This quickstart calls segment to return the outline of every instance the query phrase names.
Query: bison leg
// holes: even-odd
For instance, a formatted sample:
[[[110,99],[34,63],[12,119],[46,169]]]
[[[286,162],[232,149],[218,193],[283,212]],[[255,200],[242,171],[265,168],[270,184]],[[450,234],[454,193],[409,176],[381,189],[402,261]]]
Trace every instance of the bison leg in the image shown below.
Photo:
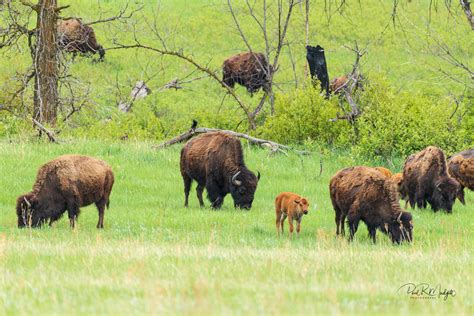
[[[369,236],[371,237],[374,244],[376,243],[376,229],[372,227],[367,228],[369,229]]]
[[[291,236],[294,230],[293,220],[292,216],[289,216],[288,219],[290,233],[290,237]]]
[[[79,212],[79,208],[77,207],[68,207],[68,215],[70,222],[70,226],[71,228],[75,228],[75,222],[77,218],[77,216]]]
[[[99,217],[97,225],[97,228],[104,228],[103,221],[104,223],[104,214],[106,202],[105,200],[102,200],[96,203],[97,210],[98,208]]]
[[[287,216],[284,212],[279,212],[278,214],[277,212],[276,225],[277,233],[279,233],[281,227],[281,232],[283,235],[284,229],[284,222]]]
[[[350,232],[349,241],[353,241],[353,238],[358,228],[359,223],[360,219],[358,215],[354,216],[349,215],[348,217],[348,221]]]
[[[300,216],[297,221],[297,226],[296,230],[299,235],[301,227],[302,216],[301,214],[301,218]]]
[[[211,180],[208,180],[206,184],[206,189],[208,193],[208,197],[211,202],[211,207],[215,209],[219,209],[222,205],[224,200],[222,195],[221,194],[218,184]]]
[[[340,224],[341,234],[344,238],[345,234],[345,223],[346,215],[342,214],[340,218]]]
[[[185,198],[185,202],[184,206],[187,207],[188,207],[188,203],[189,193],[191,188],[192,180],[188,175],[184,174],[183,175],[184,188]]]
[[[205,186],[200,184],[199,183],[196,189],[197,195],[200,205],[200,207],[204,207],[203,195],[203,191]]]

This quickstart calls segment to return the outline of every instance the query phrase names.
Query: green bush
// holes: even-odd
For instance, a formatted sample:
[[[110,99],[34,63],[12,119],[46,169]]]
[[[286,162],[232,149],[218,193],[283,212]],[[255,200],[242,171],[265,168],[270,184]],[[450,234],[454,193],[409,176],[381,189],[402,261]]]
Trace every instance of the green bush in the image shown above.
[[[397,93],[381,79],[372,79],[371,83],[366,85],[365,90],[361,92],[359,102],[362,113],[357,119],[353,126],[346,121],[342,120],[330,123],[329,119],[335,117],[339,111],[337,96],[328,101],[322,98],[317,91],[311,87],[304,89],[299,89],[287,94],[277,96],[275,115],[268,118],[259,131],[264,136],[285,143],[293,143],[302,144],[309,141],[323,145],[327,144],[333,147],[351,148],[356,155],[373,158],[379,157],[388,158],[399,156],[403,157],[430,145],[434,145],[444,149],[449,154],[456,152],[473,145],[473,111],[472,104],[466,101],[460,105],[454,116],[455,104],[447,98],[442,99],[411,93]]]

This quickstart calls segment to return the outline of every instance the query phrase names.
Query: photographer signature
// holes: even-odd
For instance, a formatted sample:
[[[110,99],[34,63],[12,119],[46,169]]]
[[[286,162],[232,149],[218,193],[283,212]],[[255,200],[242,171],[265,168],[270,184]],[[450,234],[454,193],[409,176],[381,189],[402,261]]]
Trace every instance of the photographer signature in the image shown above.
[[[453,297],[457,294],[454,289],[442,289],[440,284],[433,287],[427,283],[421,283],[417,284],[413,283],[406,283],[399,288],[396,292],[405,291],[411,298],[420,299],[430,299],[443,298],[445,302],[450,296]]]

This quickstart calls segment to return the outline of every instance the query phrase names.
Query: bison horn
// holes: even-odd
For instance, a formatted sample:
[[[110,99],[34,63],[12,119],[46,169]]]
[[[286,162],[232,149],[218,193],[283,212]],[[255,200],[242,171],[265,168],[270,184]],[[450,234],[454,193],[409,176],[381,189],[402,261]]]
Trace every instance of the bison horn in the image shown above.
[[[261,176],[259,171],[257,171],[257,181],[261,180],[260,179],[260,175]]]
[[[399,217],[398,215],[397,222],[400,223],[401,223],[401,219],[403,212],[400,212]]]
[[[242,171],[238,171],[234,176],[233,174],[231,181],[234,185],[239,186],[243,183],[235,178],[237,178],[237,177],[241,172]]]
[[[28,207],[31,208],[31,204],[30,203],[26,198],[25,196],[24,199],[24,200]]]

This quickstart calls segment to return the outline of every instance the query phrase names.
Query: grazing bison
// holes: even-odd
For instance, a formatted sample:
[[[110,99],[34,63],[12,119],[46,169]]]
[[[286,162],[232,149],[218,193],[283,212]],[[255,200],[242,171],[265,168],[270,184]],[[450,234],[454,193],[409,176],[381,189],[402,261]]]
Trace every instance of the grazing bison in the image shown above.
[[[98,44],[94,31],[89,25],[83,24],[81,19],[71,19],[63,20],[58,23],[57,33],[58,31],[59,46],[63,49],[69,52],[73,52],[75,54],[78,52],[84,54],[89,52],[93,54],[98,52],[100,57],[99,60],[102,61],[105,55],[105,52],[102,46]]]
[[[268,93],[270,90],[270,85],[272,66],[268,64],[268,62],[264,54],[258,53],[245,52],[231,57],[225,60],[223,64],[223,82],[231,88],[237,83],[247,88],[247,91],[252,95],[261,88]]]
[[[114,181],[114,176],[110,166],[101,160],[90,157],[78,155],[63,155],[43,165],[38,171],[36,181],[31,192],[17,198],[16,210],[18,221],[18,227],[39,227],[48,220],[50,225],[61,217],[67,209],[71,228],[75,227],[75,221],[79,214],[81,207],[95,203],[99,213],[97,228],[103,228],[105,206],[109,207],[109,198]]]
[[[343,88],[346,84],[348,80],[347,74],[342,76],[334,78],[329,87],[330,92],[335,94],[339,94],[342,90]]]
[[[385,177],[390,178],[392,177],[392,173],[389,169],[382,167],[375,167],[376,170],[382,173]]]
[[[317,45],[316,47],[310,46],[306,46],[307,51],[307,55],[306,55],[310,70],[311,78],[319,80],[321,89],[320,92],[324,90],[326,91],[326,98],[330,97],[329,96],[329,79],[324,51],[324,50],[321,46]]]
[[[237,138],[222,132],[213,132],[201,135],[187,142],[181,151],[180,168],[184,183],[185,199],[185,206],[188,207],[188,198],[192,180],[196,180],[198,184],[197,189],[197,195],[201,207],[204,206],[202,195],[205,186],[209,199],[213,208],[220,208],[226,195],[230,193],[234,201],[234,206],[239,208],[250,209],[252,205],[260,174],[256,177],[245,165],[241,143]]]
[[[426,208],[429,202],[434,212],[443,209],[450,213],[452,212],[452,207],[457,196],[461,192],[461,185],[454,179],[448,176],[445,156],[441,149],[433,146],[430,146],[406,159],[403,171],[403,181],[401,185],[402,196],[404,195],[408,196],[411,207]]]
[[[308,214],[308,210],[309,204],[308,200],[304,198],[297,194],[288,192],[281,192],[277,197],[275,201],[276,219],[276,224],[277,234],[281,233],[280,232],[280,226],[283,234],[284,226],[284,221],[288,216],[288,221],[290,229],[290,234],[292,234],[294,229],[293,220],[297,220],[297,226],[296,230],[299,234],[300,230],[301,223],[303,216]]]
[[[461,203],[465,204],[464,195],[464,187],[466,187],[474,192],[474,149],[470,149],[459,153],[452,156],[448,161],[448,171],[449,175],[455,179],[460,183],[461,187],[458,197]]]
[[[347,168],[340,171],[331,179],[329,188],[332,202],[336,215],[335,219],[337,227],[336,234],[339,235],[339,227],[343,236],[344,234],[344,221],[347,215],[350,232],[350,242],[358,228],[360,219],[367,225],[370,236],[375,244],[376,228],[380,229],[384,234],[389,234],[393,242],[399,243],[403,241],[412,241],[412,231],[413,227],[411,214],[402,210],[398,201],[396,189],[392,179],[388,179],[378,171],[369,167],[360,166]]]

